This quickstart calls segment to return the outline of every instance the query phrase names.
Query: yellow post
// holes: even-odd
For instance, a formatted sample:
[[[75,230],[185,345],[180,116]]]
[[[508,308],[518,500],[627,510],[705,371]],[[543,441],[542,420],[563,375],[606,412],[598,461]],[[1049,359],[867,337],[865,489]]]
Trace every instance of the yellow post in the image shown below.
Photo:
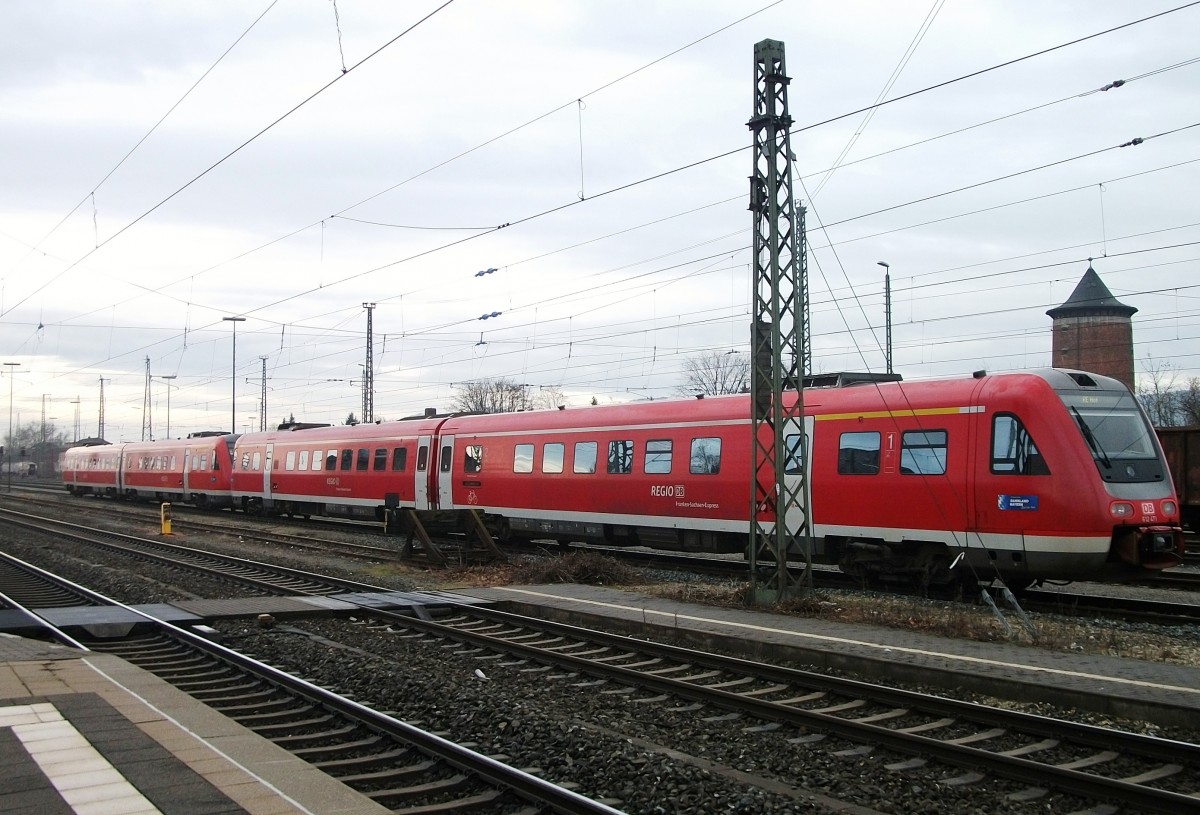
[[[161,527],[163,535],[171,535],[171,505],[168,501],[161,504]]]

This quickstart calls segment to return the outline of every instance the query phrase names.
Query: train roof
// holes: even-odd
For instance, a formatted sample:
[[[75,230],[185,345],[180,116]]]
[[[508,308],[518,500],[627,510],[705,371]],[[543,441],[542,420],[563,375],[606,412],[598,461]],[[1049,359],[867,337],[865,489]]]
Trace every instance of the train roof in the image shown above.
[[[984,371],[959,376],[919,380],[843,380],[842,386],[806,388],[804,392],[805,412],[816,415],[869,410],[909,410],[919,408],[965,406],[1019,391],[1034,393],[1098,390],[1128,392],[1117,380],[1081,371],[1046,368],[1031,370],[990,374]],[[442,426],[440,433],[507,432],[568,427],[575,428],[594,428],[640,424],[699,423],[750,421],[750,397],[747,393],[686,399],[651,400],[608,405],[574,407],[513,413],[451,417]]]

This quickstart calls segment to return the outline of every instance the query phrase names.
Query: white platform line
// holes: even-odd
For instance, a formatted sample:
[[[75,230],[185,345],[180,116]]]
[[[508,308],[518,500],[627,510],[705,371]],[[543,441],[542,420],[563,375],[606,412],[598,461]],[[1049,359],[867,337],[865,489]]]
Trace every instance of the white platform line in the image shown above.
[[[51,703],[0,707],[0,727],[9,727],[66,803],[79,815],[99,814],[112,815],[162,815],[161,811],[148,800],[114,767],[89,742]]]

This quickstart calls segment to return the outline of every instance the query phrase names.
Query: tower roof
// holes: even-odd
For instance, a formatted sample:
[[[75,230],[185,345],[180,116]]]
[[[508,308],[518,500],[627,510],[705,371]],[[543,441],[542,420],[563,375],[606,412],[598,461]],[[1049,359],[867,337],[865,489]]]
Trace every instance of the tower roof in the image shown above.
[[[1139,310],[1135,307],[1124,305],[1113,296],[1089,262],[1089,267],[1068,299],[1063,304],[1046,312],[1052,319],[1076,316],[1102,316],[1106,315],[1130,317]]]

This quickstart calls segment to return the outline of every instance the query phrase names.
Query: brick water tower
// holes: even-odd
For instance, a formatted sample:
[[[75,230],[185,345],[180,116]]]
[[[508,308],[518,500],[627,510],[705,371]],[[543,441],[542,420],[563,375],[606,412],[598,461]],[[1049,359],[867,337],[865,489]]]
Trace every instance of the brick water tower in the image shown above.
[[[1131,317],[1138,309],[1122,304],[1113,296],[1089,263],[1089,267],[1071,295],[1063,304],[1046,312],[1053,319],[1052,363],[1054,367],[1078,369],[1113,377],[1134,390],[1134,360]]]

